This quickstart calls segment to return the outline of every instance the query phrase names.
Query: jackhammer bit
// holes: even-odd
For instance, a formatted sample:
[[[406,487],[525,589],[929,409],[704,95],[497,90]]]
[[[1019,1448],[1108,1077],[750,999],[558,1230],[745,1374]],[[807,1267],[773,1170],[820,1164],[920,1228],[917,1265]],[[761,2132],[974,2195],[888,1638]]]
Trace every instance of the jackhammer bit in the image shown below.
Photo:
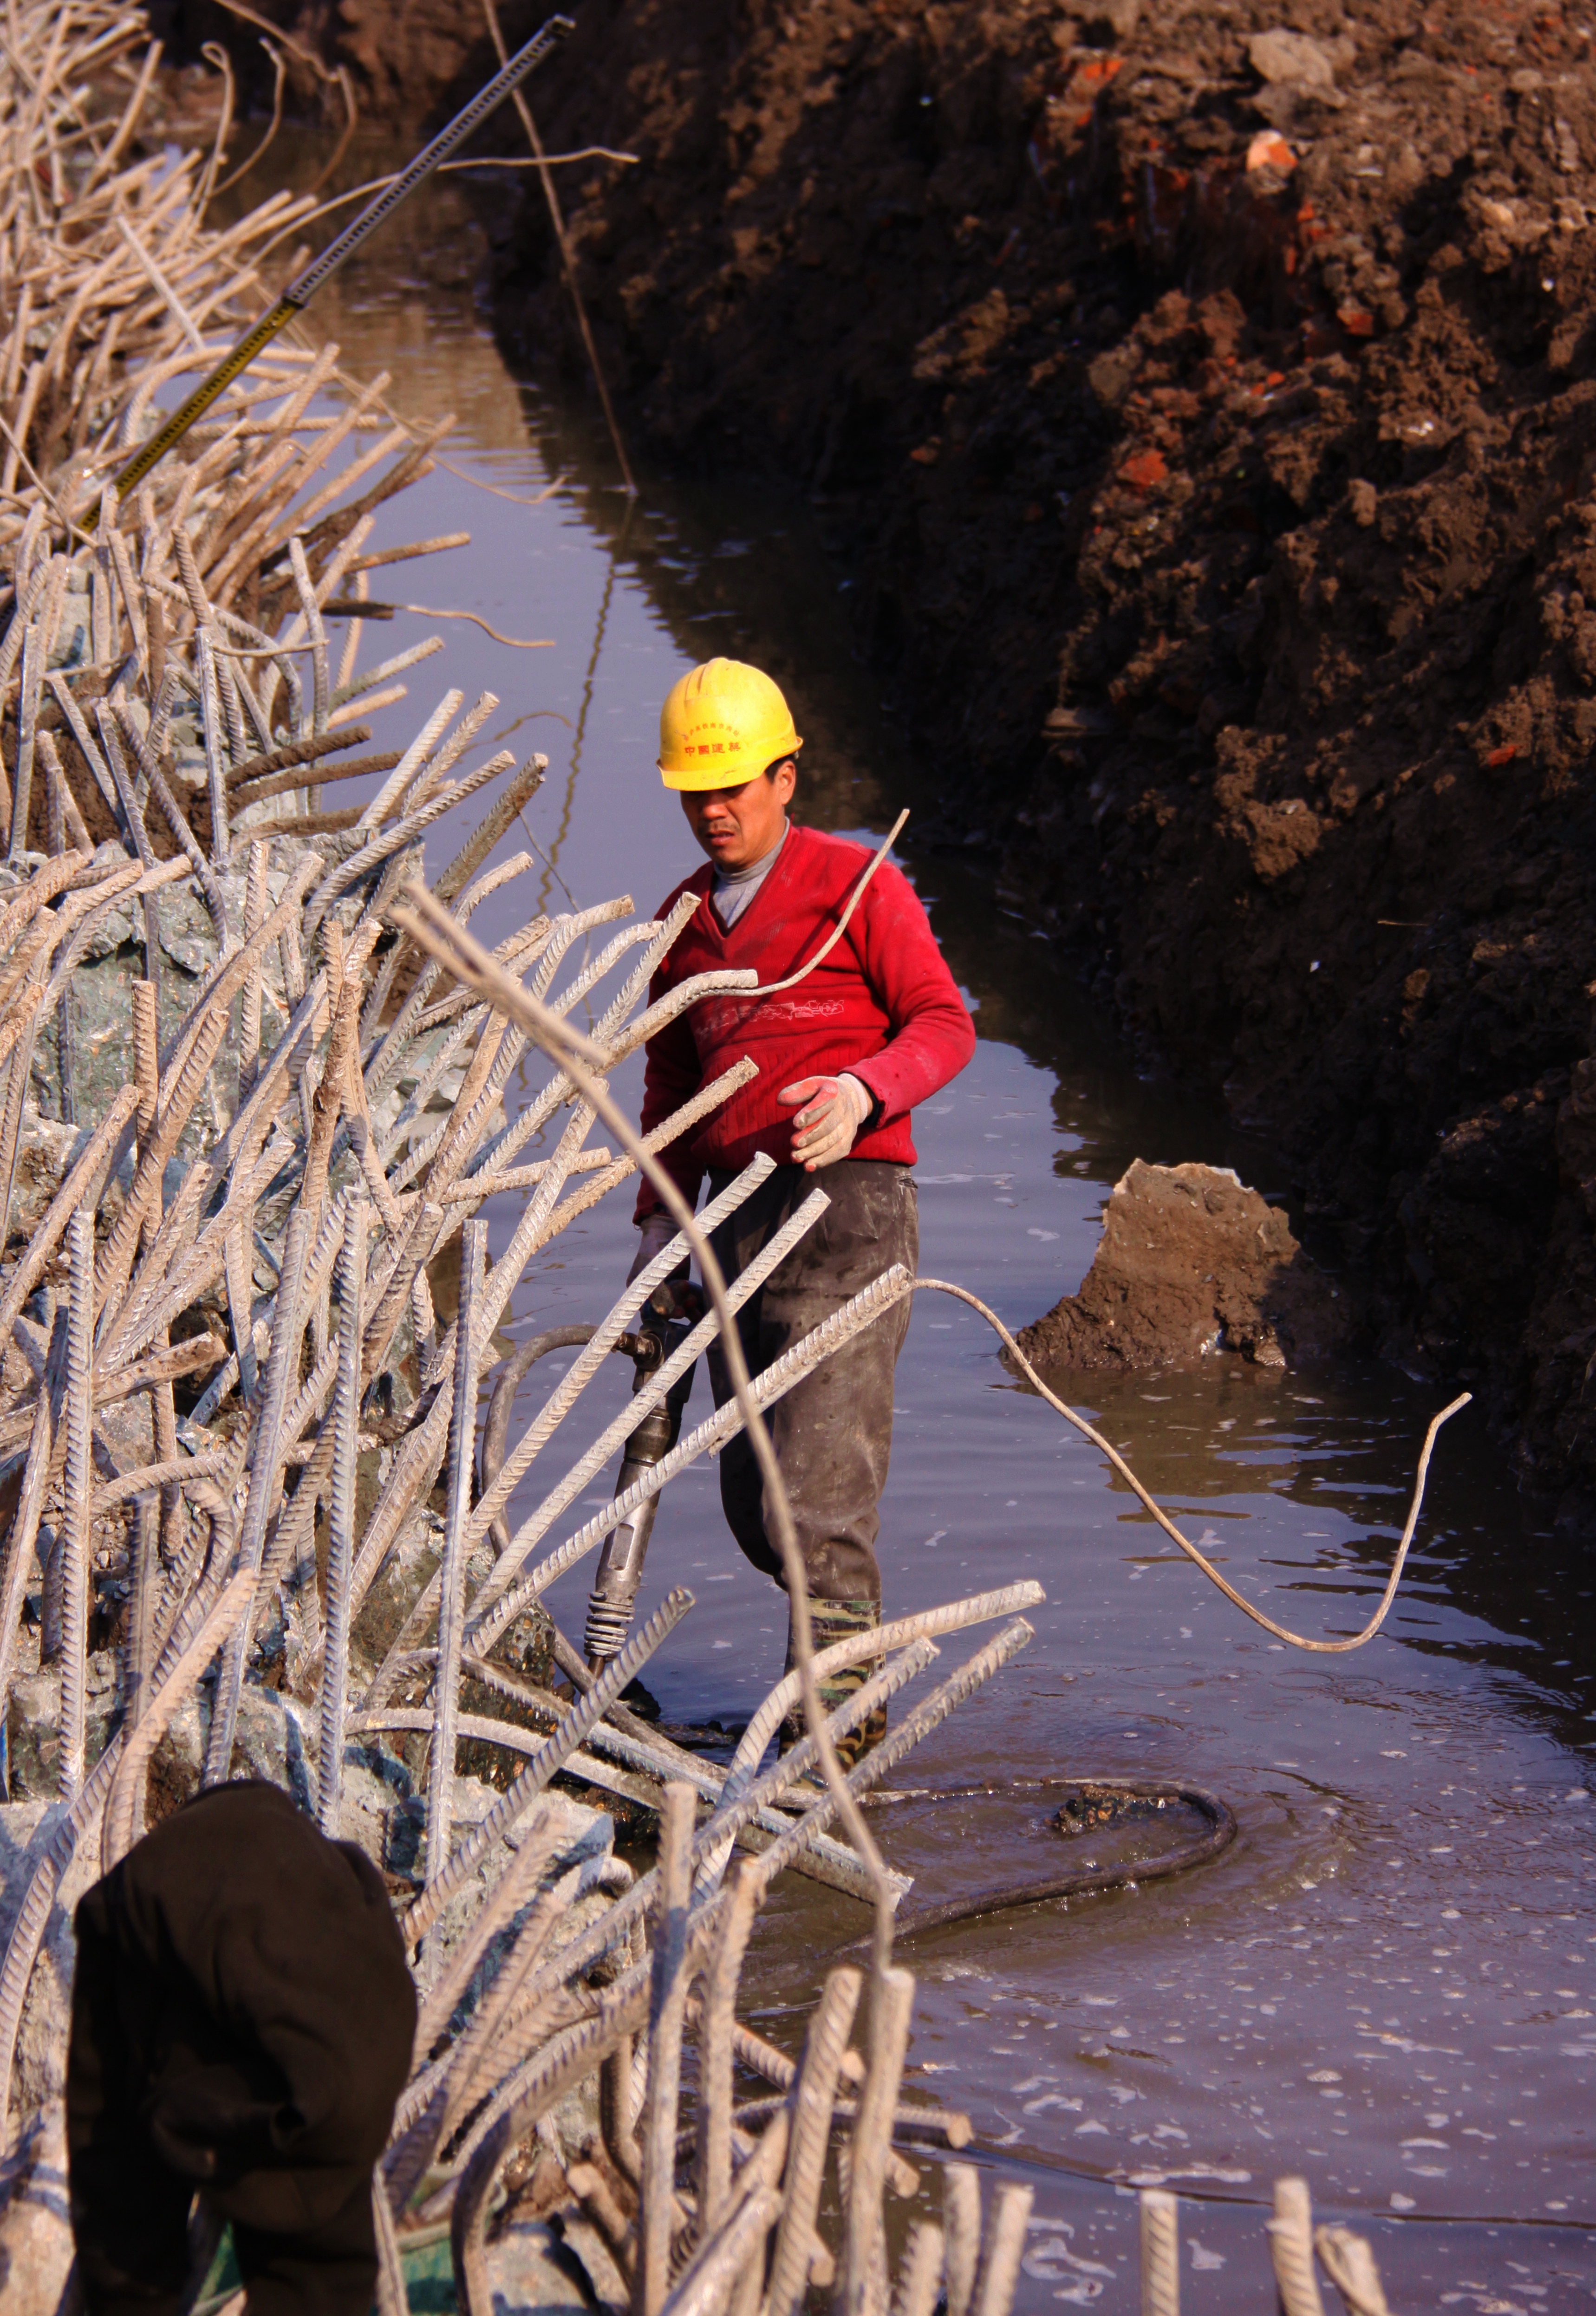
[[[611,1532],[602,1549],[588,1607],[584,1648],[589,1669],[595,1673],[620,1652],[628,1641],[658,1499],[657,1494],[645,1501],[631,1520]],[[667,1280],[645,1305],[634,1332],[622,1341],[634,1358],[633,1394],[642,1390],[703,1314],[704,1298],[696,1285]],[[656,1465],[676,1445],[695,1369],[690,1367],[672,1387],[665,1399],[641,1420],[628,1439],[614,1493],[619,1498]]]

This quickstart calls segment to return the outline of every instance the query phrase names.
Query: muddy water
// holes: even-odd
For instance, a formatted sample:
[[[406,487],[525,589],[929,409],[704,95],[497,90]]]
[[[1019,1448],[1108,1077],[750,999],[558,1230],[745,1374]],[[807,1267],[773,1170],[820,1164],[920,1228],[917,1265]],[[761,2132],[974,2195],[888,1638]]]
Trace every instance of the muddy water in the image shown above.
[[[1135,2184],[1165,2182],[1188,2196],[1183,2263],[1192,2308],[1266,2303],[1262,2205],[1280,2173],[1306,2171],[1321,2208],[1372,2225],[1394,2302],[1522,2312],[1584,2303],[1596,2288],[1590,2133],[1596,2054],[1592,1571],[1525,1510],[1482,1422],[1468,1413],[1445,1434],[1410,1575],[1383,1636],[1351,1657],[1302,1656],[1242,1620],[1173,1551],[1091,1450],[998,1367],[986,1328],[961,1305],[921,1296],[902,1366],[881,1560],[894,1613],[1028,1575],[1047,1588],[1030,1649],[906,1765],[876,1822],[884,1849],[931,1900],[1109,1852],[1054,1831],[1048,1779],[1103,1774],[1197,1782],[1226,1798],[1241,1832],[1221,1860],[1170,1884],[966,1923],[916,1943],[915,2083],[968,2110],[982,2149],[1034,2177],[1039,2193],[1022,2304],[1135,2301]],[[649,487],[632,509],[612,489],[602,440],[507,377],[470,298],[470,217],[450,193],[404,246],[346,278],[318,319],[362,371],[388,367],[399,405],[462,414],[452,462],[380,516],[382,541],[468,528],[473,548],[400,568],[390,592],[406,601],[471,609],[503,632],[554,646],[515,651],[459,622],[378,734],[409,733],[447,682],[500,694],[491,742],[547,752],[549,778],[509,843],[535,842],[537,865],[477,920],[496,940],[530,910],[628,891],[648,909],[693,861],[682,821],[650,770],[657,700],[682,669],[717,650],[761,657],[791,685],[806,736],[802,809],[823,826],[875,831],[919,793],[847,641],[844,599],[801,510],[737,494]],[[975,872],[945,858],[907,857],[982,1033],[976,1062],[917,1121],[923,1269],[975,1287],[1013,1325],[1035,1316],[1085,1272],[1107,1190],[1131,1158],[1231,1162],[1266,1191],[1282,1189],[1267,1156],[1135,1075],[1071,985]],[[1436,1389],[1386,1368],[1303,1378],[1222,1362],[1199,1375],[1083,1388],[1088,1409],[1237,1585],[1282,1621],[1315,1636],[1354,1630],[1378,1598]],[[686,1474],[664,1499],[644,1602],[684,1581],[699,1602],[648,1677],[673,1725],[737,1724],[780,1670],[785,1616],[721,1528],[713,1471]],[[778,1892],[749,1977],[768,2032],[793,2044],[826,1955],[862,1928],[849,1902],[795,1882]],[[626,1207],[613,1199],[566,1234],[522,1285],[511,1333],[601,1314],[617,1291],[633,1244]],[[406,613],[366,632],[365,662],[418,639],[432,623]],[[596,1385],[581,1438],[621,1404],[626,1373]],[[567,1632],[582,1625],[585,1570],[551,1597]]]

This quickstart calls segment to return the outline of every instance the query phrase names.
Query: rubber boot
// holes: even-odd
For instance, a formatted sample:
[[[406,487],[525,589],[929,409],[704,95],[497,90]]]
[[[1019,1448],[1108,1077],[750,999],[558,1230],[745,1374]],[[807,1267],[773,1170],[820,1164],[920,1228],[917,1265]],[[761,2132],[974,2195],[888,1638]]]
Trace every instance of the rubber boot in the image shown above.
[[[880,1627],[879,1604],[867,1599],[812,1599],[808,1602],[813,1649],[816,1656],[836,1643]],[[821,1675],[818,1684],[822,1710],[829,1715],[878,1670],[879,1660],[869,1659]],[[887,1732],[887,1709],[884,1702],[851,1732],[836,1741],[839,1759],[845,1772],[882,1741]],[[785,1754],[808,1733],[800,1699],[783,1720],[778,1736],[779,1752]],[[795,1664],[789,1613],[789,1636],[785,1671],[792,1671]]]

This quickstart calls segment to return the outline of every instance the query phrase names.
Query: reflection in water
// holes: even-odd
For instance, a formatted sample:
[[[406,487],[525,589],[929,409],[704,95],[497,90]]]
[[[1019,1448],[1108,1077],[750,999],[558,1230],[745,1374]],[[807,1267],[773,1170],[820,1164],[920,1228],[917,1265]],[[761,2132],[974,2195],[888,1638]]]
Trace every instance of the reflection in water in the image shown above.
[[[1048,1588],[1032,1646],[909,1765],[917,1786],[992,1788],[978,1799],[899,1800],[878,1818],[887,1854],[937,1893],[1016,1877],[1059,1842],[1026,1778],[1169,1775],[1222,1793],[1242,1825],[1229,1853],[1180,1882],[953,1927],[919,1945],[914,2070],[1039,2183],[1025,2301],[1135,2302],[1135,2213],[1107,2183],[1161,2178],[1214,2201],[1186,2231],[1198,2314],[1269,2291],[1258,2218],[1226,2212],[1300,2167],[1323,2203],[1371,2220],[1394,2300],[1525,2312],[1587,2298],[1596,2274],[1577,2230],[1596,2221],[1588,2144],[1595,2041],[1591,1572],[1534,1519],[1474,1413],[1444,1434],[1413,1569],[1384,1636],[1351,1658],[1302,1658],[1241,1621],[1182,1561],[1091,1451],[997,1366],[990,1336],[970,1312],[928,1297],[904,1358],[881,1557],[895,1612],[1030,1574]],[[842,597],[805,510],[733,491],[648,485],[628,521],[584,421],[512,386],[471,301],[464,196],[445,188],[312,316],[407,410],[463,414],[452,461],[501,497],[440,471],[381,514],[379,543],[469,527],[476,547],[427,573],[430,600],[464,601],[502,628],[556,635],[557,651],[520,656],[459,628],[374,744],[408,735],[447,681],[504,699],[486,748],[540,713],[550,777],[526,815],[545,866],[484,904],[477,929],[495,941],[553,894],[656,901],[693,860],[677,810],[652,772],[658,701],[682,667],[718,650],[760,660],[791,690],[806,738],[800,808],[819,825],[871,831],[924,797],[851,648]],[[910,864],[982,1032],[971,1069],[919,1115],[923,1260],[1021,1323],[1080,1282],[1109,1188],[1132,1158],[1217,1161],[1279,1195],[1271,1160],[1210,1114],[1139,1077],[1051,958],[967,862],[914,853]],[[1077,1382],[1093,1416],[1239,1587],[1298,1630],[1355,1630],[1381,1589],[1435,1393],[1387,1368],[1281,1376],[1222,1360],[1195,1375]],[[673,1720],[737,1722],[780,1670],[785,1615],[723,1533],[713,1469],[683,1474],[664,1498],[645,1590],[689,1583],[699,1604],[649,1676]],[[783,1885],[752,1969],[771,2034],[791,2042],[826,1955],[860,1932],[857,1911],[809,1884]],[[633,1241],[612,1200],[563,1238],[519,1292],[510,1332],[599,1315],[620,1288]],[[580,1623],[584,1572],[553,1595],[566,1626]],[[620,1407],[626,1378],[605,1376],[591,1423]],[[543,505],[522,505],[564,468],[573,478]],[[1490,2225],[1418,2228],[1413,2220],[1474,2214]],[[529,1407],[564,1363],[539,1367]],[[401,617],[393,648],[427,631]],[[635,1061],[614,1082],[636,1101]]]
[[[618,551],[614,548],[610,552],[571,748],[557,822],[545,857],[545,871],[538,891],[538,913],[547,910],[552,885],[557,880],[571,906],[580,906],[558,876],[558,860],[568,834],[580,775],[583,752],[614,589]]]

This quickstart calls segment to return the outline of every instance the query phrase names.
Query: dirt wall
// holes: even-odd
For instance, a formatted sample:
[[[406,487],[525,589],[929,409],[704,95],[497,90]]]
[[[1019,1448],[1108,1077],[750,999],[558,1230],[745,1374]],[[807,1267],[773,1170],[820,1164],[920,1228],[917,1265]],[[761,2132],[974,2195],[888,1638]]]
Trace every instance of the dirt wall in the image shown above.
[[[203,102],[210,76],[204,54],[208,42],[226,48],[232,63],[242,109],[269,118],[275,96],[276,58],[284,67],[283,110],[287,118],[322,123],[334,141],[346,124],[346,108],[334,76],[346,72],[360,129],[420,138],[441,125],[496,70],[497,58],[481,5],[457,6],[452,0],[147,0],[146,12],[170,67],[192,77],[195,95]],[[549,11],[515,0],[502,0],[499,14],[506,37],[519,46]],[[513,117],[498,125],[514,129]]]

